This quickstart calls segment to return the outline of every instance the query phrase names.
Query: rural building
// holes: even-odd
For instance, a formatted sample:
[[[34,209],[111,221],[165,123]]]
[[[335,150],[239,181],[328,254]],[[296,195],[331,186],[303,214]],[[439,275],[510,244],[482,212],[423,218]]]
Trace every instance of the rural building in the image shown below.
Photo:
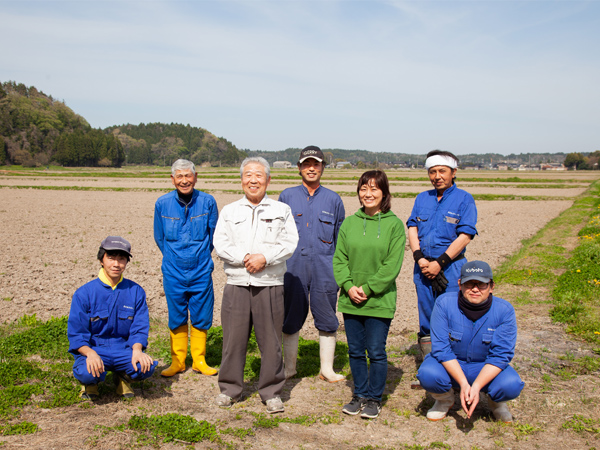
[[[547,164],[541,164],[540,166],[541,170],[563,171],[565,171],[566,167],[561,163],[551,163]]]
[[[292,166],[291,162],[287,161],[275,161],[273,164],[273,168],[283,168],[288,169],[286,168],[291,168]]]

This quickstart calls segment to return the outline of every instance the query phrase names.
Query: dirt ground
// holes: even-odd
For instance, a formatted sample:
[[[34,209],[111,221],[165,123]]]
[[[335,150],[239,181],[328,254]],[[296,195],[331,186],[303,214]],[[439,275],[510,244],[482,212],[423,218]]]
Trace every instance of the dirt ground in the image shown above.
[[[431,423],[423,416],[432,401],[423,391],[409,389],[419,363],[414,356],[403,351],[414,347],[418,324],[416,296],[412,282],[412,258],[408,251],[398,281],[398,307],[389,334],[390,365],[386,392],[389,396],[379,419],[371,422],[340,414],[341,406],[351,398],[352,381],[329,384],[315,378],[293,379],[286,385],[284,399],[287,417],[306,415],[335,417],[334,423],[318,422],[310,426],[282,423],[277,429],[255,429],[255,436],[232,442],[251,448],[355,448],[368,446],[386,448],[443,443],[455,448],[600,448],[599,434],[569,432],[559,427],[576,412],[600,418],[599,381],[597,375],[581,376],[571,382],[552,378],[551,388],[542,376],[549,371],[539,361],[561,364],[558,357],[568,351],[579,357],[590,354],[585,345],[567,338],[562,326],[552,324],[548,317],[546,304],[537,303],[518,308],[519,336],[514,363],[526,384],[523,394],[509,405],[518,424],[526,424],[533,429],[526,433],[513,426],[500,426],[491,421],[483,400],[474,420],[466,420],[464,412],[456,410],[442,422]],[[66,315],[75,289],[98,275],[99,265],[95,257],[100,241],[108,235],[122,235],[132,242],[134,256],[125,275],[145,287],[151,316],[166,323],[167,313],[160,271],[161,256],[153,240],[152,225],[154,202],[163,193],[155,192],[76,191],[0,188],[1,267],[0,272],[0,323],[12,322],[25,314],[35,314],[41,319]],[[219,409],[211,404],[218,392],[217,378],[199,376],[189,370],[167,381],[155,375],[155,381],[169,388],[145,398],[139,395],[131,402],[123,403],[115,398],[101,401],[90,410],[76,406],[60,409],[25,409],[21,419],[36,422],[42,428],[35,435],[2,437],[4,448],[84,448],[90,445],[90,436],[97,436],[96,448],[127,448],[134,442],[128,433],[115,433],[101,436],[95,425],[112,426],[125,422],[136,410],[154,414],[176,412],[234,427],[250,427],[254,418],[247,412],[265,412],[253,384],[246,388],[247,399],[229,409]],[[479,235],[468,247],[467,258],[482,259],[496,267],[519,248],[522,240],[532,236],[551,219],[570,206],[579,189],[549,189],[552,193],[537,193],[563,199],[548,201],[477,201]],[[107,184],[113,187],[169,187],[167,180],[59,180],[39,179],[42,186]],[[225,280],[222,263],[215,258],[214,286],[216,299],[214,325],[220,325],[220,303]],[[408,218],[414,199],[394,199],[392,209],[404,222]],[[239,194],[215,193],[219,208],[239,198]],[[0,185],[34,185],[31,179],[1,178]],[[343,197],[348,216],[360,206],[354,197]],[[301,334],[305,339],[317,339],[310,317]],[[495,193],[521,192],[518,188],[503,188]],[[417,192],[427,188],[415,183],[408,191]],[[512,302],[514,293],[497,290]],[[346,340],[341,326],[340,341]],[[239,188],[235,182],[225,189]]]

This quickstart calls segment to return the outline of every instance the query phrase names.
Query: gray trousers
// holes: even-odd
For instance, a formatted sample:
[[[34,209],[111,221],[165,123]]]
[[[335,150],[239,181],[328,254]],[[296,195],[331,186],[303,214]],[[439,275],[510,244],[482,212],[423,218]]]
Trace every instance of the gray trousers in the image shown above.
[[[244,370],[248,342],[253,325],[261,357],[261,366],[258,385],[258,392],[263,402],[281,394],[285,381],[282,353],[282,330],[284,314],[283,286],[237,286],[227,284],[224,289],[221,311],[221,320],[223,331],[223,349],[218,381],[221,393],[236,399],[242,397]]]

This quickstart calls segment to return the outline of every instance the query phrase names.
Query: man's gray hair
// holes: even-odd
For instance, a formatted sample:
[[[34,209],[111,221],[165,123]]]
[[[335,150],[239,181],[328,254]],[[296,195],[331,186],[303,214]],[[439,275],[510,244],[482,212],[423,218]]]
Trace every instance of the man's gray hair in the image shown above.
[[[243,170],[245,166],[251,163],[257,163],[261,164],[264,168],[268,179],[270,176],[270,167],[268,162],[265,158],[261,157],[246,157],[242,162],[240,168],[240,176],[243,176]]]
[[[171,170],[171,175],[174,177],[177,171],[180,170],[191,170],[193,174],[196,174],[196,171],[194,163],[188,160],[182,159],[177,159],[173,164]]]

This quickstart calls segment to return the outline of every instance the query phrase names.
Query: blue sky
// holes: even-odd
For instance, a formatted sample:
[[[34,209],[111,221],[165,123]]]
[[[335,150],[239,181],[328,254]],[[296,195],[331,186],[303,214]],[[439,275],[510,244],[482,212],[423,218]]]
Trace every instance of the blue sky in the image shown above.
[[[20,81],[62,100],[95,128],[124,123],[177,122],[202,127],[233,142],[239,149],[274,150],[310,145],[376,151],[423,153],[436,148],[462,153],[590,152],[600,148],[600,1],[559,0],[397,1],[284,0],[194,1],[0,0],[0,81]]]

